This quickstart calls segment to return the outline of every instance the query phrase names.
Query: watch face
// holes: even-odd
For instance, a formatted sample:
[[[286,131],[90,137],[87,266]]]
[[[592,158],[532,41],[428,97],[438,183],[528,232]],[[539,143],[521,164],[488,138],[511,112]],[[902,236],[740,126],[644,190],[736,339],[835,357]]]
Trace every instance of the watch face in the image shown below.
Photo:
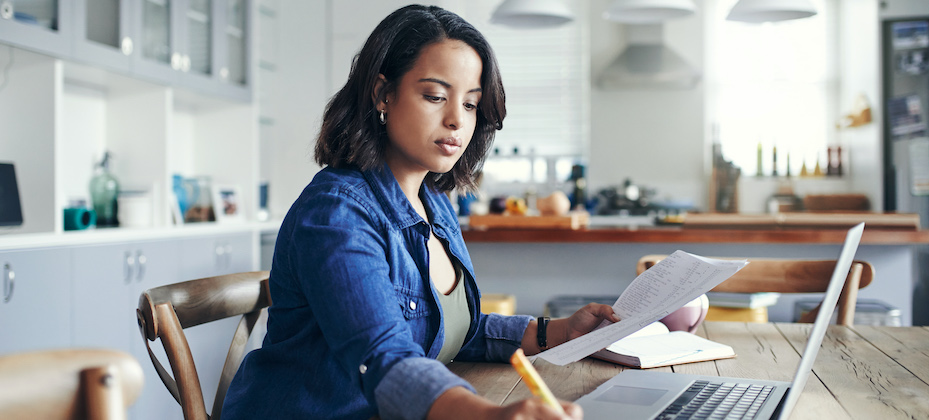
[[[0,226],[17,226],[22,224],[23,222],[19,193],[13,164],[9,163],[0,163]]]

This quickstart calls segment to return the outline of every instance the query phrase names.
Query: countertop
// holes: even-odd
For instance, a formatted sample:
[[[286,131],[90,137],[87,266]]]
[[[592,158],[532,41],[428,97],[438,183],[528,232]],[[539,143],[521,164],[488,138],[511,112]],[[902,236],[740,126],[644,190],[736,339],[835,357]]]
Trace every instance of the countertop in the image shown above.
[[[622,227],[610,227],[596,226],[578,230],[556,229],[503,229],[497,228],[485,230],[470,229],[463,225],[462,232],[465,242],[510,243],[714,243],[831,244],[840,244],[845,240],[846,229],[720,229],[686,228],[679,226],[655,226],[633,225]],[[865,245],[890,245],[929,244],[929,230],[891,230],[866,228],[861,243]]]

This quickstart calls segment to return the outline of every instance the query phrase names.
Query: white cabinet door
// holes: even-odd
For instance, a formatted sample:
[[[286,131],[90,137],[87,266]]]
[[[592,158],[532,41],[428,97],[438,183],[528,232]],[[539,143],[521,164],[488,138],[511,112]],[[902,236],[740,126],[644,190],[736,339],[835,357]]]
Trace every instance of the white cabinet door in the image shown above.
[[[71,280],[69,266],[69,251],[65,249],[50,249],[46,250],[0,252],[0,320],[0,355],[15,352],[68,347],[71,343],[71,327],[70,323],[71,311]]]
[[[252,232],[237,234],[216,236],[182,240],[180,260],[180,276],[186,280],[247,271],[257,270],[253,263],[253,251],[256,245]]]
[[[255,245],[252,233],[235,234],[183,240],[180,249],[180,273],[184,280],[188,280],[232,273],[256,270],[252,262],[252,255]],[[239,317],[234,317],[185,329],[185,333],[197,368],[207,410],[211,410],[222,369]]]
[[[76,346],[106,347],[126,351],[136,357],[143,369],[145,380],[142,394],[130,410],[130,419],[155,419],[182,418],[180,407],[163,385],[149,358],[138,328],[135,314],[140,294],[146,289],[178,281],[177,262],[177,244],[173,241],[157,241],[74,248],[72,261],[74,281],[73,305],[74,309],[73,324],[74,342]],[[151,345],[164,364],[168,362],[158,342]]]

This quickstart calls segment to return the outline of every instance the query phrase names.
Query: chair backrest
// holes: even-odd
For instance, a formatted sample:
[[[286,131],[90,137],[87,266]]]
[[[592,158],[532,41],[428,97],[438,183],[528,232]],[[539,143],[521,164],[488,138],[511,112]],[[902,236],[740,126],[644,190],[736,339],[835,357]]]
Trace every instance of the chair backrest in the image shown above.
[[[142,388],[143,374],[141,366],[132,356],[120,351],[100,349],[60,349],[11,354],[0,357],[0,419],[95,420],[125,420],[127,408],[139,397]]]
[[[749,293],[762,292],[795,293],[821,293],[826,291],[837,260],[808,260],[748,258],[749,264],[727,280],[711,289],[715,292]],[[858,291],[871,283],[874,276],[874,268],[870,263],[856,259],[853,263],[839,299],[836,312],[838,325],[853,325]],[[637,262],[637,274],[641,273],[668,255],[646,255]],[[807,323],[812,322],[819,310],[819,305],[804,316],[798,321]]]
[[[248,339],[263,308],[269,307],[271,303],[268,283],[269,271],[260,271],[231,274],[194,280],[153,288],[141,293],[137,315],[140,330],[153,363],[165,385],[181,406],[185,419],[208,419],[219,420],[223,401],[228,387],[242,360]],[[242,316],[235,333],[223,367],[211,414],[206,412],[202,390],[194,361],[183,329],[194,326],[239,315]],[[163,367],[149,347],[149,342],[160,338],[173,373],[173,378]]]

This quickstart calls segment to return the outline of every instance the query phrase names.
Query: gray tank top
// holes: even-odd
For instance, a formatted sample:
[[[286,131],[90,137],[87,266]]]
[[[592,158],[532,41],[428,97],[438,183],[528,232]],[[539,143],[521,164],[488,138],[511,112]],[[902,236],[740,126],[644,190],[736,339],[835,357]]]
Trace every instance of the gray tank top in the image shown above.
[[[471,316],[467,300],[466,288],[464,284],[464,271],[457,267],[458,279],[452,291],[447,295],[438,292],[439,303],[443,313],[443,322],[445,333],[445,340],[436,359],[445,364],[450,363],[460,350],[463,344],[470,327]]]

